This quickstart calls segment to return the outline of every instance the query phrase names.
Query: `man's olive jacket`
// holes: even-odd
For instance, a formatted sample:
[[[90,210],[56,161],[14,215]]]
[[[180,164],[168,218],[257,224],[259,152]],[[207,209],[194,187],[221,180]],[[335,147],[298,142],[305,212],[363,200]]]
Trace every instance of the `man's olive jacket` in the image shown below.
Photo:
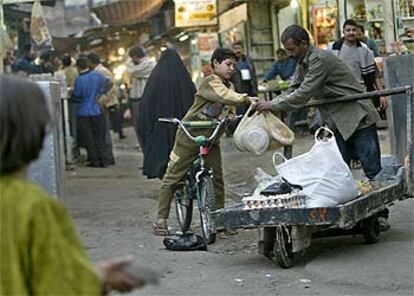
[[[333,99],[349,95],[357,94],[363,92],[363,88],[354,76],[346,63],[331,53],[313,46],[310,46],[308,51],[302,61],[298,63],[296,74],[301,82],[300,86],[294,91],[288,94],[283,94],[279,96],[272,101],[272,111],[293,111],[300,108],[312,98],[317,99]],[[321,112],[323,118],[330,128],[337,129],[346,141],[358,128],[364,128],[376,123],[380,118],[375,108],[370,99],[360,101],[345,102],[326,105],[318,107]]]

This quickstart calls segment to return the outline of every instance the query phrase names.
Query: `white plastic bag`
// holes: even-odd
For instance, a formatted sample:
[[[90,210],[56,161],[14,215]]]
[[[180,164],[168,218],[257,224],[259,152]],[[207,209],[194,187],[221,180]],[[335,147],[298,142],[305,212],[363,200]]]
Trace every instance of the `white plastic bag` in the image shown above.
[[[269,136],[266,130],[261,127],[254,127],[243,132],[242,135],[242,144],[246,150],[256,154],[256,155],[260,155],[264,153],[267,149],[269,145]]]
[[[242,119],[235,131],[233,136],[233,140],[237,149],[241,151],[249,151],[259,155],[266,151],[268,147],[269,143],[269,136],[266,129],[266,123],[265,118],[262,114],[255,113],[251,116],[247,116],[249,115],[251,109],[249,108],[245,115]]]
[[[332,131],[326,128],[319,128],[315,135],[315,143],[311,150],[306,153],[285,161],[275,167],[280,176],[284,178],[292,184],[303,186],[303,191],[308,198],[305,205],[310,208],[319,207],[332,207],[356,198],[358,194],[357,185],[348,166],[343,160]],[[321,129],[328,131],[333,136],[326,140],[321,140],[316,137],[319,133]]]
[[[275,149],[281,146],[293,144],[294,138],[294,133],[276,116],[270,112],[266,111],[261,113],[255,112],[251,115],[251,106],[250,106],[234,133],[233,140],[237,149],[241,151],[249,151],[259,155],[263,154],[268,149]]]

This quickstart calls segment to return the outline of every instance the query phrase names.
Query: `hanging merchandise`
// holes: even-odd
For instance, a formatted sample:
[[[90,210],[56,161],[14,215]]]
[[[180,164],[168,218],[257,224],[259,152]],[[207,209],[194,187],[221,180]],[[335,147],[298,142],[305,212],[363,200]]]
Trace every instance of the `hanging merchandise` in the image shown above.
[[[35,49],[41,50],[48,49],[52,49],[52,38],[49,31],[47,27],[46,21],[40,1],[35,1],[33,5],[30,29],[32,42],[34,43]]]
[[[322,127],[315,134],[315,143],[311,150],[306,153],[285,161],[275,167],[280,176],[287,180],[289,183],[302,186],[304,194],[307,196],[306,203],[306,207],[310,208],[319,207],[332,207],[356,198],[358,194],[357,184],[353,177],[349,167],[344,161],[337,145],[333,132],[326,128]],[[321,140],[317,137],[322,130],[327,131],[332,137]]]

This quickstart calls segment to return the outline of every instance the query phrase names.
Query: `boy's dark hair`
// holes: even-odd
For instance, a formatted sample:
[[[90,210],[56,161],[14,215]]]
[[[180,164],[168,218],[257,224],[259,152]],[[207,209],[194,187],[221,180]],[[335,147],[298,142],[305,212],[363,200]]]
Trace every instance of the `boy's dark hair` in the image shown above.
[[[84,56],[80,56],[76,61],[76,65],[80,70],[84,70],[88,68],[88,58]]]
[[[35,84],[24,79],[13,76],[0,75],[0,175],[5,175],[13,173],[25,167],[38,157],[43,145],[43,141],[46,134],[46,127],[49,121],[49,116],[44,95],[40,88]]]
[[[97,54],[93,52],[87,55],[87,57],[89,60],[91,62],[96,65],[100,64],[100,56]]]
[[[297,46],[301,45],[302,42],[305,42],[305,44],[309,44],[310,42],[309,34],[307,32],[304,28],[298,25],[294,24],[287,27],[284,30],[281,37],[282,41],[282,43],[286,43],[289,39],[292,39],[293,43]]]
[[[350,26],[358,27],[358,25],[356,21],[352,19],[348,19],[344,22],[343,27],[344,30],[345,26],[349,25]]]
[[[145,53],[143,49],[142,48],[142,47],[137,46],[132,48],[131,48],[128,53],[131,58],[134,57],[142,58],[145,57]]]
[[[214,69],[214,61],[215,59],[218,63],[222,63],[225,60],[229,58],[231,59],[235,59],[236,61],[237,57],[236,55],[231,49],[225,48],[216,48],[213,53],[211,57],[211,65]]]
[[[72,63],[72,59],[70,55],[68,54],[66,54],[62,56],[61,61],[63,65],[63,66],[67,67],[71,65]]]
[[[276,54],[281,54],[286,55],[286,53],[285,49],[281,48],[280,48],[276,50]]]

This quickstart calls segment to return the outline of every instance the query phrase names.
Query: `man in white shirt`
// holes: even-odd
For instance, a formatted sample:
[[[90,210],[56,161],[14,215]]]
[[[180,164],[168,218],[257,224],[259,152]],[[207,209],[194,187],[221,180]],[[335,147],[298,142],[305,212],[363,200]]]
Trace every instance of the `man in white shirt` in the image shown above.
[[[328,49],[334,54],[346,62],[349,66],[355,76],[361,84],[365,85],[366,91],[371,91],[383,89],[376,76],[376,66],[373,52],[368,47],[366,44],[358,40],[357,31],[358,24],[353,19],[349,19],[344,22],[343,31],[344,36],[340,39],[334,42]],[[383,109],[387,109],[387,100],[385,97],[381,97],[379,101],[374,99],[374,105]]]
[[[145,87],[147,81],[152,71],[155,66],[155,62],[145,55],[144,51],[141,47],[137,46],[129,50],[130,61],[128,61],[127,70],[130,78],[129,107],[126,111],[126,117],[130,116],[132,120],[137,137],[138,143],[142,146],[137,130],[138,124],[139,103]]]

